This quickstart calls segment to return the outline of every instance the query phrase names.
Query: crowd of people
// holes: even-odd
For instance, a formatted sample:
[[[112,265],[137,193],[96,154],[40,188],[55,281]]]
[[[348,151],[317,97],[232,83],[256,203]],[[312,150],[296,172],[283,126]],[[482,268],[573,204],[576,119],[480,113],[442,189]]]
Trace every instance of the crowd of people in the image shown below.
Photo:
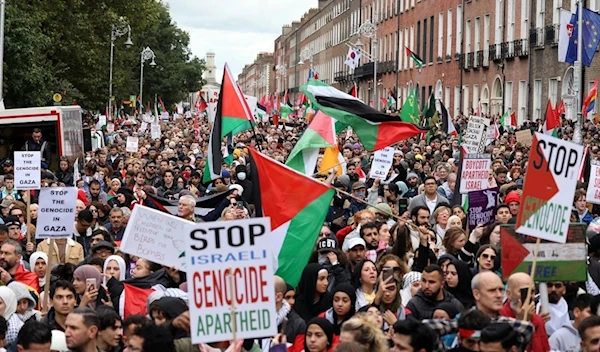
[[[23,150],[43,150],[42,187],[77,186],[78,196],[72,239],[57,239],[51,252],[49,240],[34,240],[38,214],[38,191],[15,191],[13,159],[2,160],[0,199],[0,346],[9,351],[161,351],[359,351],[368,352],[395,351],[598,351],[600,344],[600,237],[594,224],[600,211],[586,202],[586,183],[579,183],[573,202],[572,221],[588,224],[588,280],[583,282],[548,282],[548,307],[542,307],[535,280],[526,273],[514,273],[502,282],[500,225],[514,224],[519,212],[530,147],[516,142],[515,132],[501,128],[501,135],[487,146],[492,162],[490,183],[500,189],[493,224],[468,227],[468,209],[454,202],[460,158],[459,138],[438,133],[428,140],[413,137],[395,144],[393,162],[386,179],[368,177],[374,155],[366,152],[354,133],[341,133],[337,140],[344,159],[342,175],[334,175],[338,168],[324,171],[317,168],[312,176],[344,192],[336,192],[319,234],[315,234],[314,250],[295,287],[274,276],[275,308],[279,334],[262,338],[195,345],[191,344],[186,273],[120,251],[119,247],[134,206],[155,207],[158,199],[177,203],[177,216],[195,222],[242,219],[255,216],[249,149],[253,148],[284,164],[307,125],[299,119],[278,125],[263,123],[234,137],[233,164],[225,165],[220,177],[207,184],[202,182],[211,127],[203,118],[195,128],[193,118],[182,117],[161,122],[162,137],[150,139],[150,131],[140,131],[134,117],[122,116],[112,133],[88,115],[83,122],[94,130],[96,149],[87,153],[81,170],[74,170],[72,160],[63,157],[52,160],[52,141],[45,140],[40,129],[35,129]],[[130,297],[123,294],[128,286],[155,290],[148,296],[143,314],[124,315],[122,307]],[[583,127],[585,144],[589,146],[591,160],[600,156],[598,127],[587,121]],[[196,213],[197,200],[219,194],[224,197],[210,212]],[[127,136],[139,137],[138,153],[125,152]],[[559,136],[572,139],[573,125],[565,120]],[[454,120],[459,134],[465,131],[467,117],[461,115]],[[541,130],[539,123],[525,123],[520,129]]]

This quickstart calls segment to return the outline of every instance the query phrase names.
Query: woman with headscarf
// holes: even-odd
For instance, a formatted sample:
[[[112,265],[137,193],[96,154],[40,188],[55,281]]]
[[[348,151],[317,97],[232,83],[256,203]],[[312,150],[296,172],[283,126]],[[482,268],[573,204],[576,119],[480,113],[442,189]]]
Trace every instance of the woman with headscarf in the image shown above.
[[[446,290],[449,292],[462,303],[465,309],[471,308],[475,303],[471,287],[472,273],[468,265],[462,260],[455,259],[448,264],[445,272]]]
[[[21,328],[24,324],[21,320],[16,313],[17,304],[17,300],[14,291],[9,288],[5,286],[0,286],[0,313],[6,320],[8,327],[5,337],[5,346],[10,346],[17,338],[19,332]]]
[[[341,327],[343,323],[351,318],[355,314],[356,294],[355,290],[350,283],[341,283],[343,284],[336,285],[332,292],[333,298],[332,307],[325,312],[320,314],[319,316],[328,320],[334,326],[334,334],[339,336]]]
[[[102,278],[101,273],[94,266],[85,264],[79,267],[74,271],[74,279],[73,284],[78,295],[79,307],[88,307],[94,309],[98,303],[102,304],[100,300],[99,290]],[[94,280],[95,284],[88,285],[88,279]]]
[[[306,330],[304,335],[298,335],[292,346],[288,347],[288,352],[325,352],[332,351],[336,346],[340,339],[334,333],[334,327],[326,318],[316,317],[309,320],[306,326]]]
[[[301,318],[307,321],[326,311],[330,307],[331,301],[331,295],[327,292],[328,278],[328,271],[321,265],[317,263],[309,263],[303,271],[300,281],[298,285],[296,302],[293,309],[299,314]]]
[[[356,291],[356,308],[357,310],[366,305],[373,303],[376,294],[375,287],[378,275],[376,264],[370,260],[366,259],[356,265],[353,272],[351,282]]]
[[[103,274],[104,272],[103,284],[106,285],[107,281],[112,277],[120,281],[125,280],[126,274],[126,267],[124,259],[120,256],[116,255],[111,255],[104,261]]]
[[[30,270],[38,276],[38,279],[40,288],[40,292],[42,292],[44,288],[45,282],[45,277],[47,268],[48,260],[48,256],[45,252],[37,251],[32,253],[29,259]]]
[[[168,327],[171,332],[175,345],[176,352],[187,352],[192,350],[191,338],[189,332],[174,327],[171,323],[174,319],[189,309],[185,302],[182,299],[174,297],[162,297],[153,303],[150,315],[156,325],[164,325]]]
[[[419,290],[421,287],[421,276],[422,276],[421,272],[412,271],[405,274],[402,281],[402,288],[400,293],[402,300],[402,304],[406,305]]]

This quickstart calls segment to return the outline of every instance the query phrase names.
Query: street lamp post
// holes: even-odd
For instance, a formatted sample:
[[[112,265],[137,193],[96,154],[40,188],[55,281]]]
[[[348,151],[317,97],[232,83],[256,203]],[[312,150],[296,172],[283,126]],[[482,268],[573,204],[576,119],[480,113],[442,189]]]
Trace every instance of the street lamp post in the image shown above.
[[[150,63],[151,68],[156,66],[155,59],[155,54],[151,48],[147,47],[141,52],[141,62],[140,83],[140,104],[144,105],[143,104],[143,81],[144,63],[149,60],[153,60]],[[141,112],[141,107],[140,110]]]
[[[119,19],[119,24],[111,24],[111,35],[110,56],[109,79],[109,95],[108,106],[110,110],[112,99],[112,91],[113,85],[112,81],[113,75],[113,71],[114,43],[117,38],[122,36],[126,34],[129,35],[124,45],[128,48],[132,46],[133,44],[131,40],[131,28],[129,24],[125,20],[122,16]]]
[[[314,74],[313,59],[314,51],[313,53],[312,47],[306,47],[299,53],[300,60],[297,65],[303,66],[304,65],[304,61],[309,61],[310,65],[309,67],[310,71]]]
[[[378,49],[377,26],[374,19],[377,18],[377,11],[374,11],[373,16],[373,20],[368,19],[360,26],[356,34],[360,36],[362,35],[372,40],[372,54],[368,54],[366,51],[362,49],[363,45],[359,38],[353,46],[361,52],[361,55],[364,55],[374,62],[373,68],[374,70],[373,77],[373,101],[374,107],[379,108],[379,103],[377,99],[377,87],[378,83],[377,78]]]

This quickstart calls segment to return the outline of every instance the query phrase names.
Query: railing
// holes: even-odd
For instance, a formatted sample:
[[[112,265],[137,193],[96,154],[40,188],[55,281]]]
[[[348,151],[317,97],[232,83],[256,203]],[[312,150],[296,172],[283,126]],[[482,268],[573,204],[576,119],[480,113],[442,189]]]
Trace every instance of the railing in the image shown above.
[[[469,69],[473,68],[474,62],[474,53],[471,52],[466,54],[466,60],[465,69]]]
[[[543,48],[544,46],[544,29],[542,28],[532,28],[530,31],[530,42],[532,47],[535,48]]]
[[[364,64],[356,68],[354,72],[354,77],[358,79],[369,76],[372,77],[374,73],[374,65],[373,61],[368,63]]]
[[[490,61],[491,60],[495,61],[502,60],[502,45],[500,44],[493,44],[489,46],[490,57]]]
[[[518,39],[513,42],[514,49],[515,53],[515,56],[520,57],[524,57],[528,56],[529,52],[528,40],[526,39]]]
[[[545,43],[554,45],[558,44],[559,34],[559,28],[560,28],[558,24],[553,24],[545,27]]]

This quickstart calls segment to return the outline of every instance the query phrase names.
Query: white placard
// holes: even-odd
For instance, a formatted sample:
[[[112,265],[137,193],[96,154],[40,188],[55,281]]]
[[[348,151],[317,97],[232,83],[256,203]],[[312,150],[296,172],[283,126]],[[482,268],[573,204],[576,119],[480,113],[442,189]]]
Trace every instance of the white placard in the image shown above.
[[[489,185],[489,181],[491,164],[491,158],[490,154],[465,154],[462,162],[462,166],[460,182],[460,193],[465,194],[469,192],[488,189]]]
[[[161,112],[160,115],[160,119],[163,120],[168,120],[169,118],[169,113],[167,112]]]
[[[130,152],[134,153],[138,152],[138,137],[129,136],[127,137],[126,148],[126,152]]]
[[[78,189],[75,187],[45,187],[40,190],[39,199],[39,215],[36,227],[36,239],[56,238],[72,238],[74,229],[75,213]]]
[[[151,127],[151,138],[154,139],[159,139],[161,136],[161,129],[160,125],[156,124],[152,124]]]
[[[186,271],[186,260],[185,256],[186,244],[182,234],[187,224],[191,222],[185,220],[163,212],[144,206],[135,206],[123,236],[120,248],[123,252],[140,257],[159,264],[169,267],[174,267],[182,271]]]
[[[386,148],[379,150],[374,153],[374,157],[372,165],[370,172],[370,178],[380,178],[381,180],[385,180],[392,165],[393,161],[394,152],[394,148],[390,147],[386,147]]]
[[[600,204],[600,162],[596,160],[591,160],[590,171],[590,176],[587,191],[586,201],[590,203],[596,204]]]
[[[180,114],[178,113],[174,113],[173,115],[173,119],[176,120],[180,118]]]
[[[74,179],[73,184],[76,186],[81,177],[80,170],[79,162],[79,158],[77,158],[74,163],[74,173],[73,175]]]
[[[115,128],[115,127],[114,123],[108,123],[107,126],[107,133],[109,133],[109,134],[114,132]]]
[[[100,129],[103,126],[107,124],[107,119],[106,115],[100,115],[99,118],[98,125]]]
[[[41,151],[18,151],[14,153],[14,173],[15,181],[14,188],[17,190],[23,190],[40,189],[41,183]]]
[[[144,133],[146,131],[148,124],[147,122],[143,121],[140,126],[139,130],[138,130],[139,132]]]
[[[266,336],[274,336],[277,332],[273,278],[272,238],[271,240],[270,218],[254,218],[250,219],[190,224],[186,233],[186,246],[188,289],[190,307],[191,337],[193,344],[232,340],[233,336],[231,322],[231,297],[235,297],[236,325],[236,338],[241,339],[258,338]]]
[[[490,126],[490,119],[476,116],[470,116],[468,122],[467,129],[463,137],[461,146],[465,149],[468,154],[474,154],[483,152],[485,145],[485,136],[486,128]]]
[[[215,89],[208,89],[208,97],[207,101],[208,109],[208,122],[213,123],[215,119],[217,107],[220,91]]]

